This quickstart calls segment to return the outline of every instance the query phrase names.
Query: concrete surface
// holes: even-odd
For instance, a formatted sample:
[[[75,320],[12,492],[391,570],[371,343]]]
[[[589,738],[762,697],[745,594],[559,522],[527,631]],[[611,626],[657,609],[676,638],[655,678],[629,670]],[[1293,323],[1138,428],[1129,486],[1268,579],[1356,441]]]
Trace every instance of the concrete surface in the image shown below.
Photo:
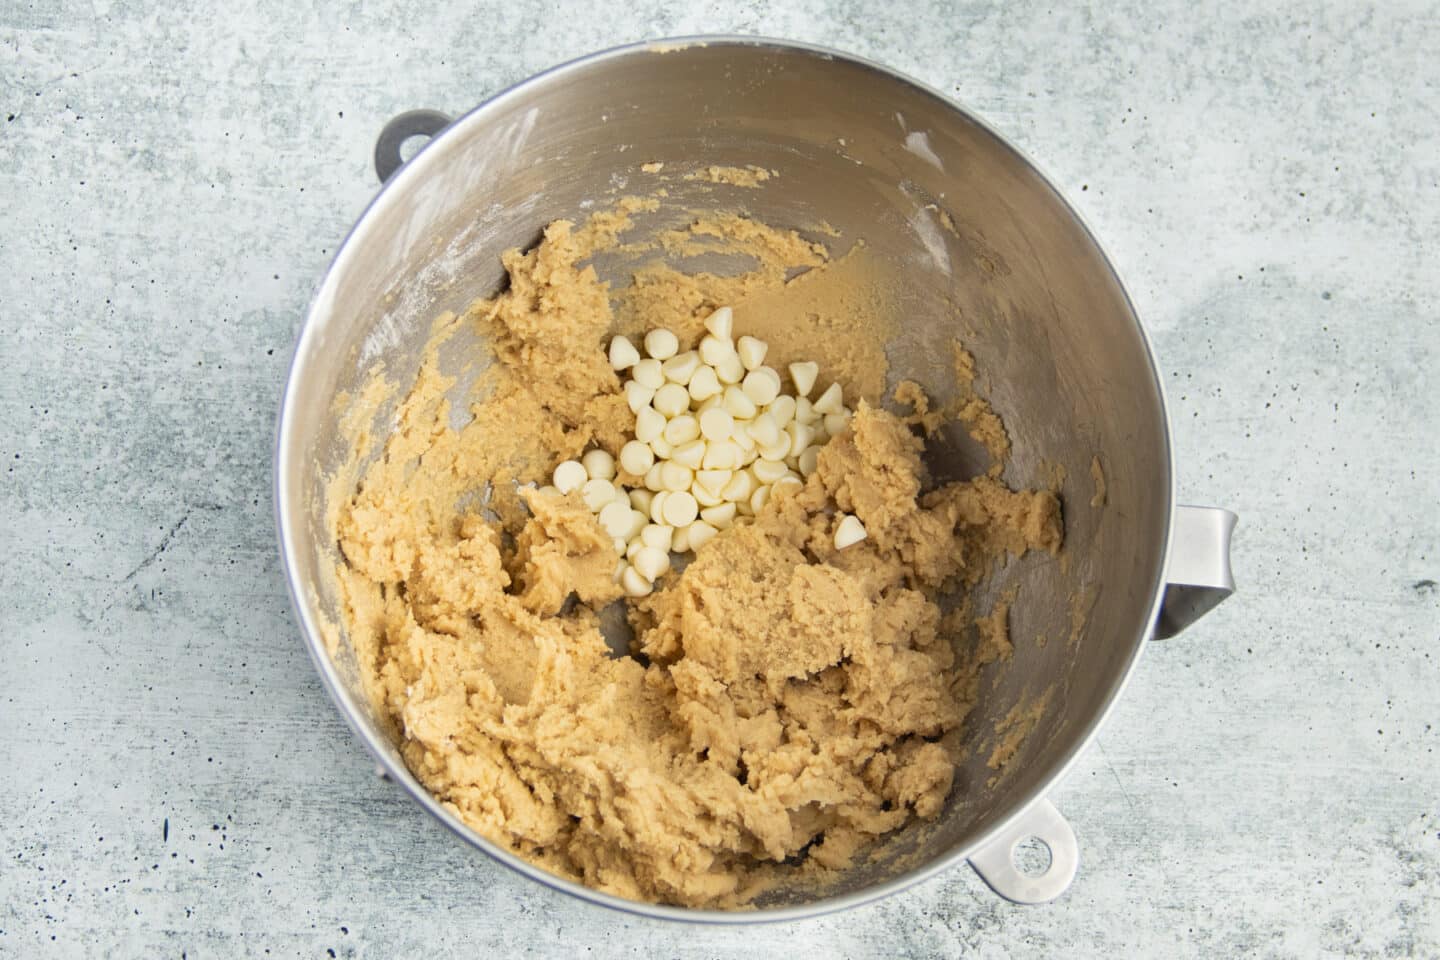
[[[0,956],[831,956],[1440,956],[1440,509],[1437,360],[1440,343],[1440,22],[1433,2],[1376,6],[1294,3],[1239,17],[1187,2],[921,4],[900,15],[881,3],[597,3],[598,14],[555,16],[558,5],[215,4],[0,2],[0,449],[5,471],[0,491]],[[1102,739],[1053,798],[1081,836],[1082,872],[1062,901],[1032,909],[1002,903],[966,868],[849,915],[758,929],[686,929],[605,912],[539,889],[463,849],[381,780],[318,686],[290,613],[272,538],[270,439],[288,353],[313,284],[374,188],[367,157],[382,120],[417,104],[457,110],[553,63],[626,39],[723,30],[783,35],[840,46],[893,65],[963,99],[1040,160],[1094,224],[1129,281],[1170,383],[1184,501],[1222,503],[1242,513],[1235,563],[1243,592],[1182,638],[1153,646]]]

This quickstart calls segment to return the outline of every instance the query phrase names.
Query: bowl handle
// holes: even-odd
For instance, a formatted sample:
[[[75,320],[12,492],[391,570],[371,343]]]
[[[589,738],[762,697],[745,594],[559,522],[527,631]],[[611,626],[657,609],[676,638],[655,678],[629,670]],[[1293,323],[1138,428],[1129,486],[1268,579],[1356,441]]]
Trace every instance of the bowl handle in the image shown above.
[[[998,895],[1013,902],[1024,904],[1046,903],[1060,896],[1074,880],[1078,866],[1078,846],[1073,829],[1048,799],[1041,798],[1024,811],[1005,833],[968,858],[971,866]],[[1014,853],[1020,842],[1034,838],[1049,848],[1051,861],[1045,871],[1037,875],[1025,874],[1014,864]]]
[[[1181,505],[1176,508],[1167,567],[1166,587],[1154,635],[1158,640],[1173,637],[1232,594],[1235,588],[1230,559],[1231,538],[1238,519],[1236,514],[1224,509]]]
[[[374,162],[377,175],[383,185],[406,161],[402,154],[402,144],[414,137],[432,138],[451,123],[451,117],[436,110],[418,109],[399,114],[386,123],[377,139],[374,152]]]

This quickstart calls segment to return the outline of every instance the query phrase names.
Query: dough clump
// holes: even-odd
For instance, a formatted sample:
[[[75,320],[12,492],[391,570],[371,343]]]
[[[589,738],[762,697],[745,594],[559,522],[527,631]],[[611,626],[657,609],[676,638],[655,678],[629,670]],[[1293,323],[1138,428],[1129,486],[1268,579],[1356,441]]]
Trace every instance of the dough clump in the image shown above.
[[[804,488],[773,496],[754,518],[708,541],[683,571],[665,575],[650,596],[628,602],[632,655],[615,657],[602,634],[600,610],[620,597],[614,545],[576,493],[556,497],[522,487],[593,444],[617,453],[634,423],[602,347],[617,325],[607,287],[581,262],[591,251],[569,223],[552,223],[536,250],[507,253],[508,290],[436,325],[438,342],[461,324],[479,324],[497,353],[466,426],[453,428],[435,350],[402,403],[385,449],[335,511],[345,625],[371,697],[416,777],[458,816],[492,841],[558,874],[624,897],[693,906],[741,907],[772,886],[842,871],[866,843],[942,811],[954,779],[956,733],[972,703],[984,654],[957,637],[956,617],[942,614],[1005,555],[1060,548],[1059,501],[1047,491],[1012,491],[991,474],[930,489],[913,425],[862,398],[846,432],[828,442]],[[697,318],[712,309],[689,280],[676,288],[675,311]],[[856,515],[869,535],[846,550],[834,548],[840,514]],[[653,311],[665,296],[653,277],[644,297]]]

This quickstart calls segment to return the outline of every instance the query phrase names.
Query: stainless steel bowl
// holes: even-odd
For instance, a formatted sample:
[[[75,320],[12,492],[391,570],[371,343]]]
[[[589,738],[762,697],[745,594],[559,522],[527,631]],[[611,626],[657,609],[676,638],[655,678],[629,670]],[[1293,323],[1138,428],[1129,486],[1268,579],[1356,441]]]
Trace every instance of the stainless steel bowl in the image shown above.
[[[455,835],[521,873],[587,900],[652,916],[716,922],[795,918],[843,908],[891,893],[967,859],[1002,896],[1027,903],[1052,899],[1068,886],[1078,860],[1074,834],[1044,796],[1101,728],[1149,637],[1174,633],[1231,591],[1227,549],[1233,514],[1175,505],[1165,402],[1150,347],[1117,274],[1085,225],[1033,164],[989,127],[948,98],[890,70],[831,50],[751,38],[698,38],[617,48],[560,66],[502,93],[449,125],[396,173],[357,222],[320,286],[299,339],[280,413],[276,458],[276,499],[282,556],[304,637],[327,690],[387,774]],[[907,829],[825,896],[782,890],[751,912],[702,911],[626,901],[559,879],[495,846],[444,809],[411,775],[371,714],[346,644],[331,658],[320,627],[339,618],[325,572],[339,557],[325,522],[324,479],[346,456],[332,402],[378,360],[402,383],[415,373],[433,316],[494,292],[502,281],[499,252],[534,242],[543,223],[603,205],[654,159],[680,170],[710,164],[757,164],[780,174],[752,191],[671,178],[669,208],[736,206],[772,224],[802,227],[825,221],[869,248],[903,277],[905,328],[887,350],[893,376],[916,379],[943,400],[954,394],[947,344],[958,335],[968,344],[1014,440],[1011,484],[1042,484],[1062,466],[1068,564],[1040,557],[1008,565],[987,589],[1021,583],[1023,601],[1012,611],[1015,657],[988,681],[965,730],[970,750],[943,815],[929,827]],[[1021,699],[1052,689],[1048,709],[1003,777],[985,765],[996,725]],[[965,476],[977,467],[974,448],[953,432],[934,451],[932,467],[942,476]],[[433,133],[445,118],[410,114],[389,129],[376,151],[381,167],[397,165],[398,142],[415,129]],[[1011,861],[1015,843],[1032,835],[1049,845],[1052,865],[1040,877],[1022,874]],[[1107,503],[1092,508],[1092,456],[1103,465]],[[642,218],[640,235],[672,224],[677,213]],[[1069,641],[1075,608],[1088,608],[1083,629]]]

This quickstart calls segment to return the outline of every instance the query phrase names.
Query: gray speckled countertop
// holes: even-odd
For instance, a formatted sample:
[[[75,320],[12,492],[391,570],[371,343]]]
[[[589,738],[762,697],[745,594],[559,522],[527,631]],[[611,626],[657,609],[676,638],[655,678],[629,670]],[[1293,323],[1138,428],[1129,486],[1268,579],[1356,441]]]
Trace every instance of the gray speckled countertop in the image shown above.
[[[0,572],[0,956],[765,956],[1194,956],[1440,956],[1440,367],[1440,22],[1435,4],[1263,4],[1270,12],[1218,17],[1208,3],[914,4],[902,15],[879,3],[595,3],[600,12],[552,17],[553,4],[240,3],[203,15],[180,3],[0,1],[0,373]],[[1234,556],[1243,591],[1179,640],[1152,645],[1111,723],[1054,797],[1081,836],[1081,874],[1061,901],[1030,909],[1001,902],[965,867],[852,913],[784,926],[691,929],[614,914],[550,893],[466,850],[382,780],[322,692],[299,640],[277,561],[271,518],[271,434],[288,355],[313,284],[374,189],[368,154],[383,119],[418,104],[458,111],[553,63],[624,40],[723,30],[829,43],[890,64],[962,99],[1038,159],[1091,221],[1130,284],[1170,387],[1182,500],[1227,505],[1243,515]]]

